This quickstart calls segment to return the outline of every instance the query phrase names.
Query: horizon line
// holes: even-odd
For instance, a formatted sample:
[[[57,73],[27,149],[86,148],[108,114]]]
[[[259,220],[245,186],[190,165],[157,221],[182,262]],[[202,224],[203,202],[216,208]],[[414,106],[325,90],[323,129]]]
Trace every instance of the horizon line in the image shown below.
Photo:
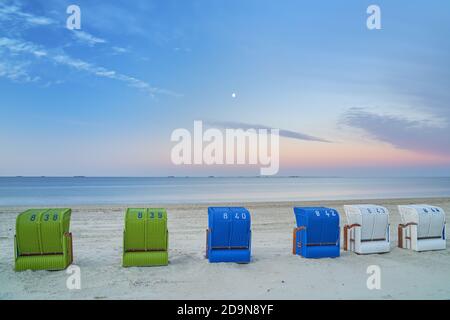
[[[450,176],[411,176],[407,175],[403,176],[367,176],[349,175],[345,176],[335,175],[275,175],[271,176],[253,175],[238,175],[234,176],[208,175],[182,175],[174,176],[176,175],[154,176],[96,176],[74,175],[67,176],[65,175],[33,175],[29,176],[15,175],[8,176],[0,176],[0,178],[81,178],[148,178],[368,178],[372,179],[385,178],[450,178]]]

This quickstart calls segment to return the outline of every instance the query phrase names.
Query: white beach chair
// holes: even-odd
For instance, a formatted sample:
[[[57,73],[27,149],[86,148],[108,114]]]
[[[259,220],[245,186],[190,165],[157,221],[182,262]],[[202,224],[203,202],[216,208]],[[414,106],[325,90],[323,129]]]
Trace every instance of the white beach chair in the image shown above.
[[[353,251],[358,254],[362,254],[385,253],[390,251],[390,240],[389,233],[390,229],[389,220],[389,211],[385,207],[374,205],[345,205],[344,208],[346,215],[348,224],[344,226],[344,251]]]
[[[446,237],[445,233],[446,223],[446,217],[443,209],[435,206],[425,205],[408,205],[406,206],[398,206],[402,222],[398,228],[398,245],[400,248],[411,249],[417,251],[440,250],[446,249]]]

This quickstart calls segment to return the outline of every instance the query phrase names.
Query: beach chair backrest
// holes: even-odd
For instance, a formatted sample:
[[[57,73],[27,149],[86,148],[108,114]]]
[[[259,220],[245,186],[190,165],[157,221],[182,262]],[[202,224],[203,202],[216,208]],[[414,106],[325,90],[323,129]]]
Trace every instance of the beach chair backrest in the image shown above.
[[[389,212],[387,208],[381,206],[373,205],[352,205],[344,206],[345,211],[347,219],[349,225],[359,224],[361,228],[361,240],[380,240],[386,238],[386,232],[389,222]]]
[[[166,210],[161,208],[162,209],[148,209],[147,232],[147,237],[146,242],[147,250],[162,250],[166,249],[167,245],[166,243],[167,239],[167,215]]]
[[[305,227],[307,234],[307,243],[310,245],[325,245],[323,244],[331,245],[339,241],[339,215],[337,211],[331,208],[317,207],[295,207],[294,211],[297,223],[297,227]]]
[[[208,208],[208,214],[209,228],[211,231],[211,243],[212,247],[224,247],[224,248],[229,246],[229,240],[232,220],[231,216],[232,212],[229,208]]]
[[[443,228],[445,223],[445,213],[443,209],[439,207],[423,204],[425,205],[417,205],[399,206],[399,211],[401,215],[403,223],[413,223],[417,224],[417,232],[418,238],[437,238],[442,237]]]
[[[126,213],[125,222],[125,250],[146,250],[146,223],[145,223],[148,212],[146,208],[129,208]]]
[[[44,253],[63,253],[63,243],[62,238],[65,232],[68,232],[67,224],[70,213],[65,210],[56,209],[52,209],[48,211],[41,214],[41,221],[40,225],[41,229],[42,249]]]
[[[27,255],[44,254],[48,254],[63,253],[63,244],[62,240],[64,233],[69,232],[70,226],[71,209],[31,209],[22,213],[17,217],[16,224],[16,236],[19,253]]]
[[[245,248],[249,246],[249,234],[251,221],[250,220],[250,215],[246,208],[231,208],[232,212],[232,227],[230,233],[230,247],[237,247],[237,248],[241,247]]]
[[[249,212],[247,209],[238,207],[210,207],[208,210],[209,229],[211,230],[211,244],[213,248],[248,248],[250,241],[251,217]]]
[[[442,237],[443,233],[443,229],[446,222],[446,215],[443,209],[438,207],[433,206],[429,206],[429,211],[431,211],[430,216],[429,237]]]

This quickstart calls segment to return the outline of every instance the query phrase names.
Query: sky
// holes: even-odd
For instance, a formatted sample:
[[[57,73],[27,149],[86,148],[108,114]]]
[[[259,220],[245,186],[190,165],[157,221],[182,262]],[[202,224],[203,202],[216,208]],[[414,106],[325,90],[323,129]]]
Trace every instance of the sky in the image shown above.
[[[246,165],[234,166],[176,166],[171,162],[172,132],[178,128],[192,129],[195,120],[224,128],[276,128],[281,130],[279,175],[388,176],[450,176],[450,3],[445,1],[351,1],[246,0],[160,1],[138,0],[130,1],[0,0],[0,176],[73,176],[257,175],[260,167]],[[367,6],[377,4],[381,10],[382,30],[369,30],[366,25]],[[81,30],[66,29],[67,6],[77,4],[81,10]]]

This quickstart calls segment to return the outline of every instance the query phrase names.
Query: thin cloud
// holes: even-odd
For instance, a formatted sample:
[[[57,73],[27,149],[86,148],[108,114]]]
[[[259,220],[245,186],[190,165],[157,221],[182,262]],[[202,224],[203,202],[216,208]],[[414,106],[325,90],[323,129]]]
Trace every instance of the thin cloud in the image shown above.
[[[171,91],[159,88],[154,87],[146,82],[131,76],[125,75],[112,70],[107,69],[103,67],[100,67],[82,60],[72,58],[67,55],[55,55],[52,59],[59,64],[67,66],[77,70],[86,72],[99,77],[107,78],[120,81],[126,83],[128,86],[136,88],[146,92],[152,96],[156,94],[163,94],[177,96],[177,94]]]
[[[112,46],[112,51],[116,54],[121,54],[128,53],[130,50],[126,48],[114,46],[113,48]]]
[[[4,20],[9,21],[15,19],[19,19],[29,25],[38,26],[44,26],[51,25],[56,23],[56,21],[50,18],[42,16],[38,16],[27,12],[23,12],[19,6],[15,4],[10,4],[0,3],[0,20]]]
[[[28,73],[28,64],[24,63],[10,63],[6,64],[0,61],[0,77],[6,78],[14,82],[24,82],[26,83],[39,81],[41,79],[39,77],[33,76]]]
[[[108,42],[104,39],[96,37],[84,31],[78,30],[73,30],[73,34],[76,39],[80,42],[92,47],[98,44],[104,44]]]
[[[120,73],[79,59],[73,58],[65,54],[54,54],[48,51],[36,44],[21,40],[6,38],[0,38],[0,49],[3,48],[15,53],[30,54],[38,58],[45,58],[59,65],[70,67],[76,70],[85,72],[95,76],[112,79],[125,83],[130,87],[139,89],[153,96],[156,94],[163,94],[167,95],[178,96],[178,94],[168,90],[155,87],[144,81],[137,78]]]
[[[28,53],[33,55],[37,57],[42,57],[47,55],[47,52],[39,46],[33,43],[25,41],[8,38],[4,37],[0,38],[0,48],[4,48],[7,49],[13,53]]]
[[[400,149],[404,149],[423,152],[430,152],[438,154],[450,155],[450,128],[448,124],[442,125],[436,125],[435,122],[427,119],[419,120],[413,120],[398,116],[377,114],[360,108],[352,108],[343,114],[340,122],[347,126],[363,130],[373,139],[389,143]]]
[[[176,96],[181,96],[169,90],[155,87],[144,81],[137,78],[78,59],[72,57],[64,53],[62,48],[58,49],[48,50],[37,44],[27,41],[19,39],[23,30],[29,27],[56,25],[60,24],[53,19],[46,17],[36,15],[23,11],[18,2],[9,2],[7,3],[0,3],[0,21],[11,21],[15,23],[17,27],[13,37],[4,37],[0,38],[0,49],[5,49],[9,50],[9,56],[0,51],[2,62],[2,68],[0,76],[17,81],[20,79],[25,82],[37,81],[38,77],[33,77],[28,73],[32,66],[17,63],[17,54],[32,54],[36,59],[44,58],[57,64],[65,66],[88,73],[94,76],[111,79],[125,83],[130,87],[136,88],[153,96],[157,94]],[[92,47],[101,44],[106,44],[108,41],[81,30],[74,30],[72,33],[78,43],[84,44]],[[111,51],[115,53],[124,53],[128,50],[117,46],[113,46]]]
[[[35,15],[28,12],[24,12],[18,5],[14,4],[6,5],[8,4],[0,4],[0,20],[4,20],[9,21],[19,20],[21,24],[29,27],[43,26],[58,25],[59,23],[55,20],[48,17]],[[95,36],[87,32],[80,30],[73,30],[72,33],[75,39],[80,43],[85,44],[89,46],[94,46],[98,44],[103,44],[108,42],[106,40]]]
[[[206,124],[210,126],[216,126],[221,128],[240,129],[246,130],[251,129],[259,130],[260,129],[264,129],[269,130],[275,128],[267,126],[256,124],[250,124],[238,122],[228,121],[208,121]],[[311,141],[328,143],[332,143],[332,141],[317,137],[298,132],[283,129],[279,129],[279,135],[282,137],[306,141]]]

